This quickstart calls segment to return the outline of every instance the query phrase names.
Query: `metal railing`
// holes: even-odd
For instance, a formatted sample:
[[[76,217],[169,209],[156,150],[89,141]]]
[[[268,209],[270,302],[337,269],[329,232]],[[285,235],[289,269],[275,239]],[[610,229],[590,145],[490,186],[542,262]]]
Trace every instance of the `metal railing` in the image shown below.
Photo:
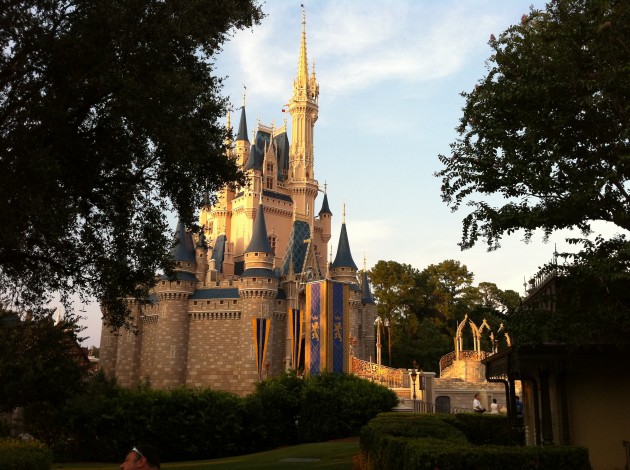
[[[410,384],[405,385],[405,377],[407,374],[401,369],[397,369],[362,360],[352,356],[351,373],[359,377],[381,384],[390,388],[401,388],[408,387]]]

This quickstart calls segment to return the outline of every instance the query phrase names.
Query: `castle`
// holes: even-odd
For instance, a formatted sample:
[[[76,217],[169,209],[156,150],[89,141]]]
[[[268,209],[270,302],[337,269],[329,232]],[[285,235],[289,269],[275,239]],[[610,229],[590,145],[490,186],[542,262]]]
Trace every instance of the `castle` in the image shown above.
[[[321,190],[314,172],[314,129],[318,116],[319,87],[314,70],[308,71],[305,17],[303,13],[297,74],[288,108],[291,118],[291,137],[289,141],[286,121],[282,127],[257,125],[253,144],[248,139],[245,104],[241,109],[238,131],[226,158],[234,158],[247,174],[249,184],[244,187],[224,187],[213,206],[206,202],[200,210],[199,223],[203,230],[197,237],[179,223],[175,235],[177,242],[172,252],[176,267],[176,279],[161,276],[152,291],[150,305],[141,307],[130,300],[137,333],[126,330],[112,331],[103,326],[100,349],[100,364],[106,375],[129,387],[145,382],[156,388],[191,387],[209,387],[242,395],[253,391],[257,382],[291,369],[311,373],[323,371],[349,371],[350,356],[366,360],[374,355],[374,324],[376,308],[364,269],[359,283],[358,269],[352,257],[344,218],[334,261],[327,262],[328,243],[331,238],[331,213],[326,192]],[[317,216],[314,209],[320,191],[323,195]]]

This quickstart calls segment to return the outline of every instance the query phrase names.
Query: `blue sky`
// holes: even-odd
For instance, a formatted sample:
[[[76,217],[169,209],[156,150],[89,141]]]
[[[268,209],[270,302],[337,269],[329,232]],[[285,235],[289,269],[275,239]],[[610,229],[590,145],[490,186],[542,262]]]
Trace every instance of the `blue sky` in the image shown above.
[[[413,0],[381,1],[319,0],[305,3],[309,68],[315,59],[315,70],[320,85],[319,118],[315,127],[315,176],[322,188],[326,182],[333,219],[333,251],[337,243],[345,202],[347,231],[355,263],[362,268],[365,255],[368,269],[380,260],[394,260],[421,269],[448,259],[460,260],[475,276],[474,283],[492,282],[502,289],[511,289],[523,294],[523,282],[551,259],[556,243],[560,251],[566,247],[566,232],[553,234],[546,244],[539,232],[529,244],[524,244],[522,232],[503,239],[501,249],[489,253],[483,245],[462,252],[458,246],[465,209],[453,213],[440,199],[440,180],[432,175],[441,168],[437,155],[449,153],[464,102],[459,92],[471,90],[486,73],[486,61],[492,52],[488,44],[491,33],[497,36],[531,8],[544,8],[545,1],[501,0]],[[236,33],[216,59],[216,74],[226,77],[223,90],[237,109],[242,103],[243,84],[247,87],[246,106],[250,136],[258,117],[262,123],[280,125],[291,116],[281,111],[291,96],[299,52],[302,10],[298,1],[266,0],[262,7],[267,15],[260,26]],[[86,345],[100,344],[100,317],[97,306],[88,307]],[[238,123],[238,112],[231,122]]]

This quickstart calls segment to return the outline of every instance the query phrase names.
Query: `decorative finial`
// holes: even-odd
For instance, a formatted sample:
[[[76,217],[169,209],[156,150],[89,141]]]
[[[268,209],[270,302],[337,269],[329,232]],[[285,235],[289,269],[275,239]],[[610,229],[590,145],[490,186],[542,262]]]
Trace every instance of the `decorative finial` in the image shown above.
[[[325,179],[324,186],[324,193],[327,194],[327,183]]]
[[[303,29],[305,29],[306,19],[305,14],[306,16],[305,10],[305,6],[303,3],[300,5],[302,9],[302,21]]]
[[[247,85],[243,84],[243,92],[242,105],[244,109],[246,102],[246,86]]]
[[[345,224],[346,220],[346,205],[344,201],[343,206],[343,212],[342,223]]]
[[[364,251],[364,262],[363,271],[366,272],[366,256]]]

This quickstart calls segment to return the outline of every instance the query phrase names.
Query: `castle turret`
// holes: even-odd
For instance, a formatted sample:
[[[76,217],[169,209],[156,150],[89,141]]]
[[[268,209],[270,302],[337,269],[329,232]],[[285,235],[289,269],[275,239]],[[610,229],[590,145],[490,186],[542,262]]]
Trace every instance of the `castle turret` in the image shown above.
[[[245,101],[245,97],[243,97],[243,105],[241,109],[241,113],[238,131],[234,145],[234,153],[236,157],[238,166],[243,169],[248,163],[250,156],[250,142],[248,138],[246,116]]]
[[[312,227],[314,216],[314,201],[317,195],[318,184],[314,176],[314,126],[318,116],[318,104],[319,86],[316,79],[313,64],[313,72],[309,77],[306,43],[306,21],[305,14],[303,11],[302,30],[297,76],[294,81],[293,95],[288,104],[288,110],[292,118],[292,136],[290,145],[288,177],[287,187],[292,195],[298,216],[303,217]]]
[[[195,249],[196,255],[196,276],[198,280],[199,287],[203,287],[206,280],[206,274],[208,270],[208,259],[207,248],[205,239],[204,230],[200,230],[198,242]]]
[[[345,209],[344,207],[343,219],[338,247],[335,259],[330,266],[330,272],[331,278],[340,282],[351,283],[356,283],[357,279],[357,267],[353,260],[350,249],[345,220]]]
[[[146,358],[147,362],[143,364],[142,369],[145,375],[141,380],[148,380],[158,388],[171,388],[185,385],[189,322],[187,308],[188,299],[195,291],[198,281],[196,274],[196,252],[191,233],[185,229],[184,223],[180,221],[175,232],[175,242],[170,254],[175,262],[175,270],[173,278],[163,275],[159,279],[155,289],[159,306],[156,315],[144,318],[144,325],[143,342],[156,352],[151,357],[160,359],[160,363]]]
[[[327,244],[331,237],[331,229],[332,213],[330,210],[329,206],[326,192],[324,192],[324,195],[321,208],[318,215],[321,222],[322,232],[322,240],[324,244]],[[326,254],[326,250],[324,250],[324,255]]]

